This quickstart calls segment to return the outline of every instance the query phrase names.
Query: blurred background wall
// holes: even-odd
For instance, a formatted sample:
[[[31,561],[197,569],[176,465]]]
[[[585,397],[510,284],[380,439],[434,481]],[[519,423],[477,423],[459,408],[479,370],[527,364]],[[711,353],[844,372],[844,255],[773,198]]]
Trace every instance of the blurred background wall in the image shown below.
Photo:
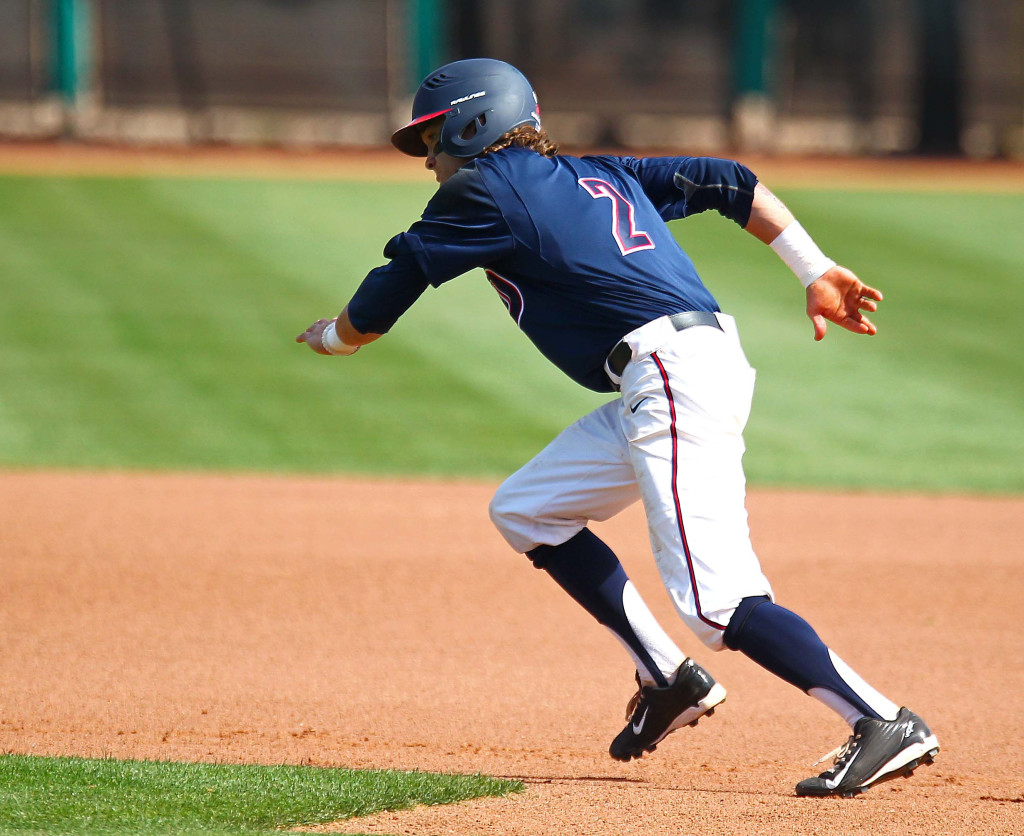
[[[486,55],[510,61],[523,69],[540,93],[547,128],[564,145],[678,150],[853,154],[914,153],[1024,158],[1024,2],[1020,0],[517,0],[148,0],[0,0],[0,138],[72,137],[90,141],[368,146],[385,145],[392,128],[407,118],[411,94],[424,74],[447,60]]]

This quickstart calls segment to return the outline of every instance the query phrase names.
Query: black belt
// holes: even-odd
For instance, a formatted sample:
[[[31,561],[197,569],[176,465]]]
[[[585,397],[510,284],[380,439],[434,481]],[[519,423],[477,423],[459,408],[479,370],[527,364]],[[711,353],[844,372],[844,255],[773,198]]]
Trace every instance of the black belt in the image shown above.
[[[723,330],[715,313],[702,311],[686,311],[668,317],[677,332],[695,326],[707,326]],[[608,355],[607,364],[609,370],[619,378],[632,356],[632,348],[624,341],[619,341]]]

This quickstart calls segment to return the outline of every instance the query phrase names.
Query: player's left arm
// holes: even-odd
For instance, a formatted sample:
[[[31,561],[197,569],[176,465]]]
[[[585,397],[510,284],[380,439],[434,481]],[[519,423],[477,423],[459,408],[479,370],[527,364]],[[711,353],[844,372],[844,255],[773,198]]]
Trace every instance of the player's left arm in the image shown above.
[[[389,263],[370,271],[362,281],[349,302],[338,316],[332,319],[318,319],[296,338],[296,342],[305,343],[318,354],[347,356],[353,354],[362,346],[379,339],[419,297],[428,285],[426,278],[412,259],[391,249],[392,245],[400,236],[396,236],[385,249],[385,255],[394,256]]]
[[[335,319],[319,319],[308,327],[303,333],[296,337],[296,342],[305,343],[316,353],[327,355],[349,355],[355,353],[361,346],[379,339],[381,334],[360,332],[352,325],[347,306]]]
[[[880,291],[863,283],[853,272],[829,259],[820,250],[781,200],[759,181],[755,187],[749,220],[744,228],[757,238],[772,247],[795,273],[806,289],[806,311],[813,324],[815,341],[825,337],[829,320],[854,333],[870,335],[877,333],[877,327],[863,312],[875,312],[883,296]]]
[[[385,245],[383,254],[390,262],[367,273],[343,311],[334,319],[318,319],[295,339],[320,354],[349,355],[384,335],[430,286],[436,287],[472,269],[501,259],[515,247],[515,240],[477,168],[465,166],[441,185],[421,217],[408,231],[395,236]]]

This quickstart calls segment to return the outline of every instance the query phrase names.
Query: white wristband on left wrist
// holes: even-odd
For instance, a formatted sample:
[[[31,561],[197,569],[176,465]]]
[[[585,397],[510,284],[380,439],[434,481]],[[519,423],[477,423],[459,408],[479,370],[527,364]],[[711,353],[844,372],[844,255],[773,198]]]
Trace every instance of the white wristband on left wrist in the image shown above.
[[[345,343],[337,336],[336,322],[334,320],[326,326],[321,335],[321,343],[324,350],[331,355],[340,356],[344,356],[354,354],[359,348],[359,346],[352,346]]]

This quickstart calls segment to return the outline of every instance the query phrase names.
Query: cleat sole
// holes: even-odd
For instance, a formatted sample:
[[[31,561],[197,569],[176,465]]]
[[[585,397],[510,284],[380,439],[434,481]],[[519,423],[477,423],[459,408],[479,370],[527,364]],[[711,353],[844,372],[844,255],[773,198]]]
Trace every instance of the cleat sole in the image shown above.
[[[713,707],[709,709],[700,717],[687,724],[688,727],[696,727],[702,717],[709,717],[713,716],[715,712],[715,708]]]
[[[855,787],[841,792],[808,793],[801,797],[831,797],[854,798],[870,789],[888,781],[899,778],[910,779],[919,766],[928,766],[932,765],[939,751],[938,746],[927,751],[919,757],[913,759],[900,767],[889,772],[876,779],[872,782],[859,787]]]

